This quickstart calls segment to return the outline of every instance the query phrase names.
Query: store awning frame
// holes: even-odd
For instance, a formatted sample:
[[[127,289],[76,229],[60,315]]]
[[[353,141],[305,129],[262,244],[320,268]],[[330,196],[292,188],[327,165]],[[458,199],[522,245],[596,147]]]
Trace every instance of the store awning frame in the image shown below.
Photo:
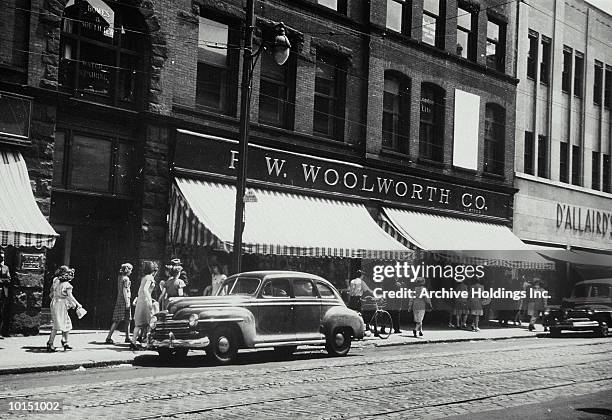
[[[243,236],[243,252],[249,254],[267,254],[296,256],[358,258],[385,260],[410,260],[414,253],[387,234],[373,219],[363,204],[353,203],[292,193],[260,189],[253,189],[257,203],[247,203],[245,214],[246,221]],[[177,177],[172,187],[168,239],[171,245],[209,246],[216,250],[233,252],[233,226],[235,190],[233,185]]]
[[[19,247],[52,248],[58,235],[43,215],[37,204],[33,193],[25,161],[19,152],[0,150],[0,247],[14,246]]]

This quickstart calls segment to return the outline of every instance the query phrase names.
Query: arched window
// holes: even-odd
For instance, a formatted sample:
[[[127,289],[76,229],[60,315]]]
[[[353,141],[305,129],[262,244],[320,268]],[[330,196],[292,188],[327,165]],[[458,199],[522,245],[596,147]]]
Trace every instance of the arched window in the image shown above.
[[[444,140],[443,134],[444,120],[445,93],[443,89],[436,85],[429,83],[423,83],[421,87],[420,116],[419,157],[432,161],[443,162]]]
[[[120,5],[114,2],[108,4],[101,0],[68,0],[64,12],[62,23],[59,81],[61,87],[85,98],[117,106],[132,107],[136,106],[142,78],[143,64],[142,54],[145,29],[143,19],[136,8]]]
[[[392,73],[386,72],[384,82],[383,109],[382,140],[383,147],[389,149],[404,153],[408,153],[409,147],[409,119],[410,97],[410,85],[408,79]]]
[[[484,171],[490,173],[503,175],[505,158],[504,154],[505,144],[505,109],[497,104],[486,104],[485,113],[484,155]]]

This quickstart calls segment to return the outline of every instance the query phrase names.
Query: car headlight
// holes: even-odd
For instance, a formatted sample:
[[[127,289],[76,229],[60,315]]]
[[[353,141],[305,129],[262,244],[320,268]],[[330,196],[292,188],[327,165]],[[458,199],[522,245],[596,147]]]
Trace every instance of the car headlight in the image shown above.
[[[193,327],[197,326],[199,319],[199,318],[198,314],[191,314],[189,318],[189,326],[193,328]]]
[[[153,316],[150,320],[149,325],[150,329],[154,329],[156,326],[158,320],[156,316]]]
[[[545,312],[544,310],[544,315],[549,315],[550,313],[550,311],[546,310]]]

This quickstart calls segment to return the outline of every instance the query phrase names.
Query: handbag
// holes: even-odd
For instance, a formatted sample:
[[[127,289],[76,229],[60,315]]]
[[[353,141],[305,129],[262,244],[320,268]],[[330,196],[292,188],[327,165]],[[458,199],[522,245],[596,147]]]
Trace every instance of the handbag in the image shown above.
[[[80,307],[76,309],[76,312],[78,319],[81,319],[87,314],[87,310],[82,307]]]

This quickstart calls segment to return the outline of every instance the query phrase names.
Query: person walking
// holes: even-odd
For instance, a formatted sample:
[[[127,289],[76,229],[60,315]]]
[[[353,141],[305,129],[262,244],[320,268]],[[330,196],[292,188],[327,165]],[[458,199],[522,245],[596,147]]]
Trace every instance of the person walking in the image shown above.
[[[479,325],[479,321],[484,312],[483,309],[483,299],[481,299],[479,294],[477,290],[484,291],[484,287],[476,277],[472,284],[470,289],[470,293],[468,301],[469,312],[472,317],[472,322],[471,327],[472,331],[476,332],[480,332]]]
[[[547,301],[548,300],[541,295],[546,291],[541,287],[541,283],[539,278],[534,278],[533,284],[534,284],[533,288],[527,291],[528,295],[527,313],[529,317],[529,324],[528,328],[530,332],[535,330],[535,323],[537,319],[545,308]],[[545,329],[546,332],[546,326]]]
[[[64,350],[72,350],[72,347],[68,344],[69,333],[72,329],[72,323],[67,309],[76,308],[82,308],[82,305],[73,297],[73,287],[70,282],[74,279],[75,270],[63,265],[56,271],[52,284],[50,296],[51,300],[50,307],[52,322],[52,327],[46,348],[47,352],[55,352],[54,342],[57,331],[61,332],[62,336],[61,343]]]
[[[178,265],[174,265],[170,270],[170,277],[168,280],[160,282],[160,289],[163,291],[159,299],[159,305],[161,310],[165,310],[169,302],[169,298],[174,297],[180,297],[184,295],[183,289],[186,287],[186,283],[181,279],[180,280],[180,275],[183,270],[182,266]]]
[[[221,270],[218,264],[213,264],[211,267],[211,287],[212,285],[211,296],[215,296],[217,292],[221,287],[223,283],[227,278],[227,276],[221,272]]]
[[[458,329],[467,328],[467,319],[469,312],[468,304],[469,298],[469,291],[467,285],[463,282],[458,282],[458,283],[455,289],[459,293],[468,295],[468,297],[464,297],[459,295],[455,298],[453,311],[455,318],[456,322],[455,327]]]
[[[423,336],[423,321],[426,311],[431,311],[432,305],[425,286],[426,280],[422,277],[415,278],[415,292],[414,297],[409,300],[408,310],[412,312],[415,324],[415,328],[413,330],[413,334],[415,338]]]
[[[117,296],[112,318],[112,323],[107,337],[105,341],[106,344],[115,344],[111,337],[121,321],[125,323],[124,329],[125,331],[125,342],[130,344],[130,325],[132,317],[131,310],[131,282],[129,277],[132,273],[133,267],[130,263],[125,263],[121,265],[117,281]]]
[[[10,273],[8,266],[4,264],[4,260],[5,256],[4,251],[0,250],[0,339],[4,339],[3,334],[6,328],[7,308],[9,300],[9,290],[11,282],[11,278]]]
[[[153,307],[152,292],[155,287],[155,282],[154,278],[158,270],[158,264],[152,261],[145,261],[142,268],[143,276],[140,283],[134,317],[135,327],[132,336],[130,346],[132,350],[139,350],[136,341],[142,331],[146,331],[148,328],[150,320],[153,314]]]
[[[357,277],[353,278],[349,283],[348,293],[349,295],[349,308],[359,312],[361,309],[361,300],[365,290],[369,290],[369,288],[365,282],[365,273],[361,270],[357,270]]]

